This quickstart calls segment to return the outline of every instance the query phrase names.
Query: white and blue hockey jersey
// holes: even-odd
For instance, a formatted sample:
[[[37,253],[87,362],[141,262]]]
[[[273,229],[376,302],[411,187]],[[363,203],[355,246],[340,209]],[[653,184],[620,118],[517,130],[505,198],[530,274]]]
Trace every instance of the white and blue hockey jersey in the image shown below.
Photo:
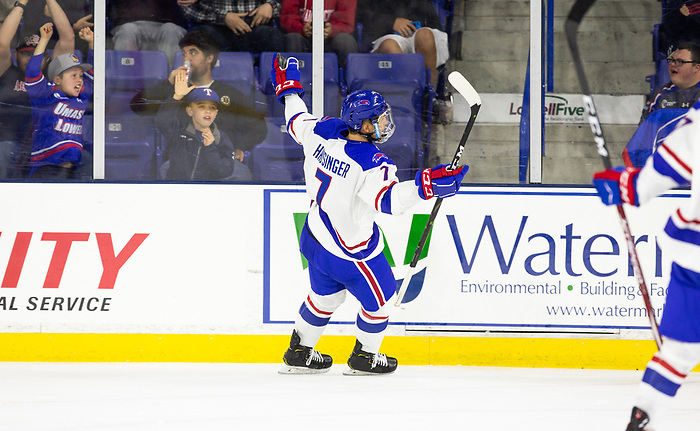
[[[397,168],[390,158],[372,143],[345,139],[348,128],[342,120],[328,117],[318,118],[308,113],[304,102],[296,95],[286,97],[287,130],[291,137],[303,147],[305,156],[304,169],[307,193],[312,200],[307,220],[308,229],[317,241],[327,250],[338,257],[350,260],[363,260],[372,258],[382,252],[384,243],[382,233],[374,221],[377,213],[399,214],[421,201],[413,181],[399,182],[396,174]]]
[[[695,177],[700,176],[700,102],[697,102],[679,122],[674,131],[666,137],[663,143],[647,161],[638,178],[636,186],[640,205],[672,188],[700,183],[700,179],[696,181]],[[669,255],[673,261],[686,268],[700,273],[700,188],[692,188],[691,197],[672,213],[664,229],[664,234],[660,239],[665,253]]]

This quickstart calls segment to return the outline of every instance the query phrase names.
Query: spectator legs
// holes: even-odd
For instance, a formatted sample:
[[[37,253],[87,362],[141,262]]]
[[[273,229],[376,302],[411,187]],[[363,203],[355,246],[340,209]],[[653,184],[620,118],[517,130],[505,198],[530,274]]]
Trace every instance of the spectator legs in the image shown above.
[[[142,28],[137,20],[137,22],[131,22],[120,25],[112,30],[114,46],[114,50],[125,50],[134,51],[140,49],[139,41],[143,40],[144,36],[142,32]]]
[[[310,40],[305,37],[299,33],[288,33],[284,35],[285,39],[285,51],[290,52],[310,52],[311,47],[310,44]]]
[[[422,54],[424,58],[425,67],[431,70],[431,85],[435,88],[437,84],[438,75],[437,68],[437,53],[434,35],[430,29],[426,29],[420,28],[415,35],[415,52]]]
[[[324,52],[332,52],[336,54],[338,58],[338,65],[342,68],[346,67],[347,54],[358,52],[358,45],[356,40],[352,35],[345,33],[340,33],[333,38],[325,41]],[[298,33],[287,33],[285,36],[285,51],[290,52],[311,52],[311,40]]]
[[[358,45],[356,39],[351,34],[345,33],[339,33],[332,39],[326,43],[326,51],[336,53],[338,58],[338,64],[340,68],[345,68],[348,54],[358,52]]]
[[[179,41],[186,34],[187,30],[173,23],[163,23],[160,27],[155,36],[155,42],[159,49],[166,53],[168,60],[168,64],[172,65],[173,63],[175,52],[179,51]]]
[[[395,54],[399,54],[403,53],[403,52],[399,44],[395,40],[389,39],[385,39],[387,40],[382,41],[378,48],[377,47],[376,52],[381,53]]]
[[[192,30],[200,30],[205,31],[213,35],[219,44],[221,51],[228,51],[249,52],[258,54],[265,51],[274,52],[282,52],[285,48],[285,38],[279,29],[271,26],[263,25],[254,27],[251,32],[243,35],[235,35],[227,26],[211,25],[206,25],[195,26]]]
[[[249,41],[250,39],[249,45],[251,49],[242,51],[247,51],[257,53],[268,51],[271,52],[280,52],[284,50],[284,36],[278,28],[270,26],[265,25],[254,27],[252,32],[248,35]]]
[[[19,151],[17,143],[13,141],[2,141],[0,144],[0,178],[5,179],[14,178],[14,168]]]
[[[186,29],[172,23],[162,23],[151,21],[135,21],[120,25],[113,30],[114,50],[160,50],[165,52],[167,56],[169,64],[172,64],[175,52],[179,50],[178,41],[186,34]]]

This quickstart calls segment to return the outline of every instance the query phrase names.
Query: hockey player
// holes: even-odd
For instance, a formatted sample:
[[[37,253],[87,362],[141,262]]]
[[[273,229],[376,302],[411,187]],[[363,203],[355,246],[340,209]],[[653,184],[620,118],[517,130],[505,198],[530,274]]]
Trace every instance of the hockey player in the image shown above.
[[[356,343],[348,362],[350,369],[346,374],[383,374],[395,371],[398,361],[379,352],[396,288],[396,282],[388,262],[382,253],[384,241],[380,230],[374,221],[377,213],[400,214],[423,199],[452,196],[457,192],[468,167],[463,166],[451,171],[443,165],[417,173],[415,181],[398,182],[396,165],[376,146],[390,138],[394,131],[391,109],[380,94],[372,91],[356,91],[346,97],[341,110],[341,118],[317,118],[310,114],[300,96],[305,92],[300,83],[297,58],[286,59],[277,54],[271,73],[278,100],[284,104],[288,131],[291,137],[303,147],[305,155],[304,168],[307,192],[312,202],[300,239],[300,249],[308,261],[311,289],[299,311],[289,348],[283,356],[285,366],[281,373],[319,373],[328,371],[332,364],[332,357],[313,350],[334,311],[343,303],[347,290],[362,304],[356,319]]]
[[[650,426],[663,412],[682,384],[686,376],[700,361],[700,197],[694,189],[690,199],[686,200],[669,218],[660,239],[665,252],[672,257],[672,266],[664,311],[659,327],[663,340],[661,347],[648,364],[640,384],[627,431],[651,430]],[[648,158],[642,169],[618,167],[594,174],[593,182],[606,206],[625,203],[637,206],[672,188],[700,182],[693,177],[700,175],[700,149],[697,138],[700,131],[700,102],[696,102],[679,124],[652,156]]]

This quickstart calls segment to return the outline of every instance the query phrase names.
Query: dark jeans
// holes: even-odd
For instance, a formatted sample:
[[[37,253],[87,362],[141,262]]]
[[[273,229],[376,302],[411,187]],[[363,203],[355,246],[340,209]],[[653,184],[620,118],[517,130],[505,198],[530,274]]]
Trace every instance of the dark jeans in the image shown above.
[[[213,35],[219,44],[220,51],[230,51],[258,53],[269,51],[270,52],[279,52],[284,51],[284,38],[281,32],[278,28],[267,25],[262,25],[254,27],[251,32],[241,35],[236,35],[227,26],[217,25],[206,24],[196,26],[191,30],[200,30],[205,31]]]
[[[327,39],[324,44],[324,51],[337,53],[339,67],[344,68],[346,63],[348,53],[354,53],[358,52],[358,43],[352,35],[345,33],[340,33],[331,39]],[[311,47],[312,43],[310,38],[305,37],[299,33],[287,33],[285,36],[285,51],[290,52],[311,52]]]
[[[36,169],[31,176],[31,179],[50,179],[59,180],[72,179],[76,179],[76,167],[64,167],[57,165],[43,165]]]

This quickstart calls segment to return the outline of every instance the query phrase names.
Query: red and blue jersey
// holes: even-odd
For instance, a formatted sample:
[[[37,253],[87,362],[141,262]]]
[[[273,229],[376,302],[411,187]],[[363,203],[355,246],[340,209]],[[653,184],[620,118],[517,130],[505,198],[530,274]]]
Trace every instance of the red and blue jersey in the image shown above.
[[[41,71],[41,66],[43,55],[34,55],[28,62],[25,73],[26,81],[26,89],[31,100],[33,121],[34,127],[30,163],[31,170],[30,175],[41,165],[58,165],[65,162],[70,162],[77,166],[81,160],[82,148],[83,117],[90,99],[93,94],[93,69],[89,70],[83,74],[84,81],[83,88],[78,97],[71,97],[62,92],[55,84],[47,79]]]

